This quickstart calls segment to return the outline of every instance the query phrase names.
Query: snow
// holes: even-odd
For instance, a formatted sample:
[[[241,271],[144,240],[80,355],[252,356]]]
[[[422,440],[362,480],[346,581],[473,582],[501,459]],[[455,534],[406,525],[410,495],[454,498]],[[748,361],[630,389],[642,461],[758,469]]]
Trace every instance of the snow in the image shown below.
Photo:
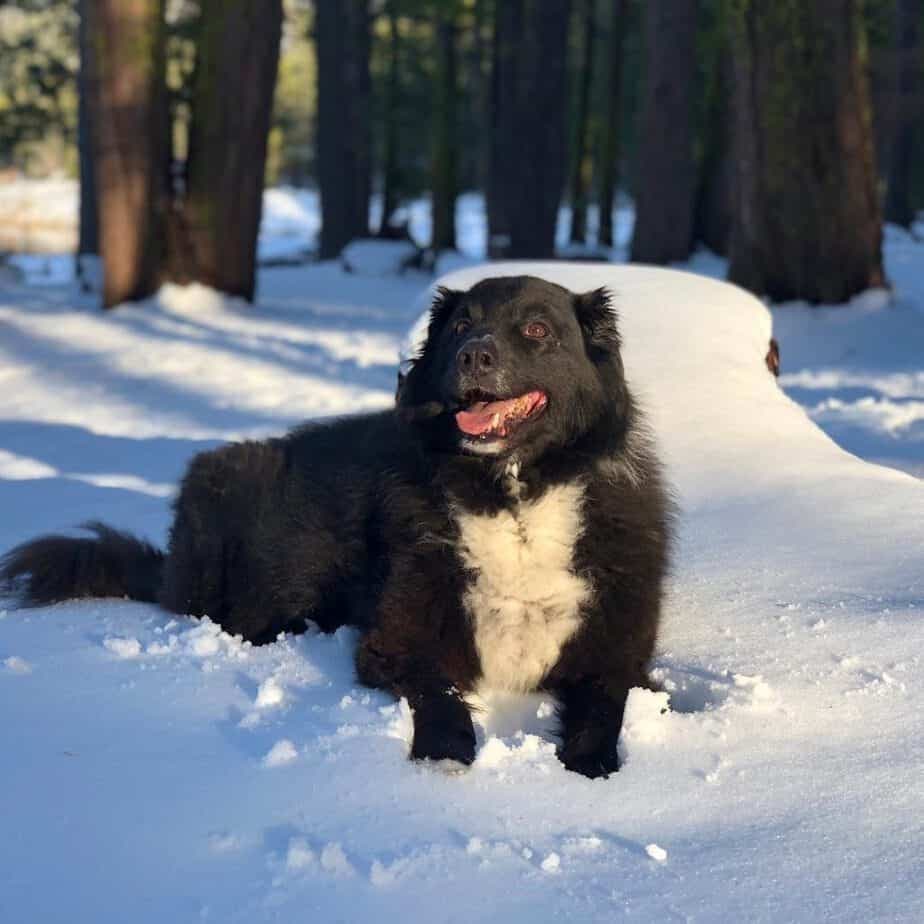
[[[576,920],[919,921],[924,919],[924,730],[921,717],[924,632],[924,483],[858,455],[915,470],[922,462],[915,421],[887,425],[815,411],[823,400],[892,402],[913,414],[921,386],[923,260],[886,305],[869,298],[847,309],[768,308],[735,288],[692,273],[587,263],[531,265],[527,269],[576,288],[612,287],[622,319],[627,372],[648,411],[683,511],[656,672],[664,692],[632,691],[621,744],[626,765],[612,780],[590,781],[564,771],[554,754],[554,707],[547,696],[486,698],[477,714],[478,755],[474,766],[410,764],[411,709],[355,682],[352,665],[355,631],[287,637],[257,649],[213,626],[129,601],[78,601],[26,612],[0,599],[0,818],[0,920],[172,920]],[[4,288],[0,303],[0,547],[97,517],[163,543],[170,518],[167,498],[191,455],[222,440],[277,433],[301,419],[387,405],[393,393],[396,357],[431,279],[418,273],[364,279],[328,263],[263,271],[257,306],[244,306],[199,288],[167,288],[147,304],[102,314],[67,286]],[[762,365],[771,332],[782,341],[784,390]],[[463,267],[439,282],[452,286],[521,267]],[[721,272],[719,261],[697,257],[692,265]]]
[[[404,240],[357,239],[348,244],[341,253],[341,264],[345,271],[359,275],[372,276],[387,276],[403,272],[417,258],[419,251],[413,242]]]

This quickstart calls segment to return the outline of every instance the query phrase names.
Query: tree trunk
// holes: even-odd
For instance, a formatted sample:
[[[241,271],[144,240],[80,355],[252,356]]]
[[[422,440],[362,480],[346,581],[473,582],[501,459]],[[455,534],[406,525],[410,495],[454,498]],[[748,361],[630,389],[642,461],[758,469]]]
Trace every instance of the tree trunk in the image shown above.
[[[196,69],[193,89],[186,194],[182,202],[177,204],[180,233],[171,238],[171,275],[182,281],[194,279],[228,294],[252,300],[255,288],[256,252],[262,205],[267,141],[277,69],[282,18],[282,0],[202,0],[198,33]]]
[[[97,197],[94,170],[91,86],[89,23],[87,9],[92,0],[79,0],[78,42],[80,59],[78,77],[78,143],[80,196],[78,256],[99,254],[98,238]]]
[[[517,108],[517,92],[518,70],[517,41],[523,23],[523,0],[507,0],[494,3],[490,98],[489,154],[486,199],[488,236],[487,241],[487,256],[492,259],[501,259],[508,255],[510,248],[510,193],[509,183],[510,158],[515,154],[515,139],[512,135],[512,127],[501,117],[512,112]]]
[[[451,18],[445,13],[440,13],[436,27],[438,48],[437,53],[436,97],[433,115],[434,123],[432,201],[433,228],[431,248],[436,252],[456,249],[455,220],[455,209],[457,194],[457,114],[456,41],[455,28]]]
[[[608,67],[606,91],[605,121],[603,129],[600,172],[600,221],[598,238],[600,245],[608,247],[615,246],[612,217],[616,202],[616,195],[618,186],[622,108],[621,104],[622,90],[623,42],[625,32],[626,0],[612,0],[611,5],[612,12],[608,42]]]
[[[370,39],[369,0],[316,0],[316,42],[318,69],[318,174],[321,197],[322,223],[320,248],[322,260],[336,257],[349,241],[368,234],[368,210],[371,180],[370,163],[370,78],[369,63]]]
[[[580,15],[582,30],[581,58],[579,64],[577,104],[575,118],[575,140],[570,183],[572,212],[571,216],[570,239],[573,244],[586,242],[588,194],[591,182],[593,165],[588,150],[590,103],[590,93],[593,73],[594,51],[594,12],[595,0],[583,0]]]
[[[391,217],[399,205],[399,156],[400,128],[398,121],[400,86],[400,39],[397,6],[396,0],[389,0],[387,7],[389,27],[389,58],[386,107],[384,122],[383,189],[382,204],[382,212],[378,232],[380,236],[387,236]]]
[[[703,244],[716,254],[727,255],[732,220],[734,167],[732,155],[733,144],[730,71],[731,62],[727,44],[723,41],[717,51],[707,90],[701,160],[694,207],[693,228],[693,242]]]
[[[647,0],[645,36],[647,66],[636,170],[636,217],[630,257],[633,261],[661,264],[686,259],[692,247],[692,215],[696,181],[693,142],[693,89],[695,85],[697,0]]]
[[[545,258],[554,256],[556,222],[566,170],[565,115],[567,98],[566,61],[570,0],[506,0],[497,4],[494,74],[494,121],[492,135],[491,182],[489,186],[489,254],[514,258]]]
[[[87,37],[94,52],[89,58],[88,80],[90,91],[99,230],[99,251],[103,261],[103,305],[108,308],[127,300],[139,300],[153,293],[158,285],[163,243],[163,206],[166,178],[166,99],[164,77],[165,43],[164,0],[89,0],[85,9]]]
[[[913,174],[916,159],[924,157],[924,145],[920,139],[924,128],[924,49],[921,42],[921,22],[924,5],[920,0],[896,0],[895,25],[895,82],[896,98],[894,104],[896,123],[888,164],[885,219],[907,228],[915,221],[916,209],[912,194]]]
[[[859,0],[802,0],[798,3],[762,3],[755,0],[736,0],[734,23],[736,164],[734,225],[731,238],[729,279],[776,301],[802,299],[812,302],[842,302],[868,287],[882,285],[881,230]]]

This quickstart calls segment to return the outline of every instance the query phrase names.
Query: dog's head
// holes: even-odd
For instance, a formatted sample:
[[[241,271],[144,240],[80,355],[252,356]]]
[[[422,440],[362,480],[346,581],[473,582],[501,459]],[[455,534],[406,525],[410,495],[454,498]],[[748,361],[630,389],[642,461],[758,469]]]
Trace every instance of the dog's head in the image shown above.
[[[445,449],[486,457],[511,457],[529,463],[550,450],[573,446],[592,437],[604,422],[608,433],[624,419],[628,409],[616,320],[605,289],[578,295],[552,283],[530,276],[488,278],[466,292],[440,289],[433,303],[426,341],[399,390],[398,405],[405,415],[437,434]]]

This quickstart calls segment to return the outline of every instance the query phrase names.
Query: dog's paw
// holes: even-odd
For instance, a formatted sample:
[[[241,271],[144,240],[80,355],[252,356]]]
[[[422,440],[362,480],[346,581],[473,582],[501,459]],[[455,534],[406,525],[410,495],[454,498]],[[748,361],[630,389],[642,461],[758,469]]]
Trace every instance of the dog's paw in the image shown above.
[[[588,740],[588,736],[578,734],[568,739],[559,750],[558,755],[561,762],[567,769],[592,779],[608,776],[618,771],[619,765],[616,740],[607,738],[601,740],[595,736],[596,740]]]
[[[415,711],[414,736],[411,752],[412,759],[438,761],[447,760],[470,766],[475,757],[475,733],[468,710],[459,700],[443,699],[423,705]]]
[[[434,761],[448,760],[469,766],[475,759],[475,737],[473,728],[435,728],[431,726],[422,727],[418,725],[415,730],[411,753],[411,757],[418,760],[427,759]]]

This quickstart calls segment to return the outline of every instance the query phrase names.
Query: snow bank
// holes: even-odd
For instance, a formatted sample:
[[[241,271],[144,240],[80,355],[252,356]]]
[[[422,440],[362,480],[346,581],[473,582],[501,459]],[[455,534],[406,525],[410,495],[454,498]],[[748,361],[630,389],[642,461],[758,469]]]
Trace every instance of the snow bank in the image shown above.
[[[345,272],[367,276],[382,276],[399,274],[405,271],[420,259],[420,250],[413,242],[406,240],[370,239],[356,239],[345,247],[340,256],[341,265]]]
[[[581,263],[469,268],[438,281],[461,288],[486,274],[530,271],[577,289],[610,286],[621,314],[628,374],[649,412],[683,511],[657,667],[664,693],[633,692],[622,739],[625,766],[613,779],[592,781],[565,772],[554,754],[554,711],[545,696],[490,701],[478,713],[478,757],[472,769],[413,765],[406,760],[411,728],[408,706],[356,685],[352,668],[353,632],[287,638],[259,649],[198,623],[125,601],[78,602],[27,612],[0,608],[0,721],[10,743],[0,753],[0,875],[0,909],[9,920],[123,920],[128,906],[139,923],[202,918],[224,921],[314,920],[576,920],[919,921],[924,919],[922,654],[924,643],[924,484],[908,475],[862,462],[836,446],[778,386],[762,364],[772,326],[764,305],[729,285],[679,272]],[[127,349],[151,380],[182,387],[174,350],[193,349],[206,386],[186,408],[190,421],[216,429],[266,422],[244,389],[231,388],[221,408],[211,384],[256,359],[276,370],[277,420],[301,412],[301,391],[286,405],[283,373],[301,376],[285,338],[340,318],[372,334],[389,330],[378,313],[410,319],[406,285],[382,278],[367,301],[355,299],[340,273],[320,268],[310,297],[288,273],[258,314],[223,308],[180,316],[164,308],[124,321],[64,310],[40,327],[28,327],[27,311],[4,306],[13,374],[46,389],[21,419],[81,404],[76,382],[55,377],[56,317],[84,350],[118,332],[118,348],[93,361],[113,362]],[[143,529],[157,498],[94,488],[95,514]],[[13,470],[41,475],[29,460],[63,469],[53,447],[63,432],[51,428],[11,446]],[[140,420],[145,381],[121,368],[106,380],[106,398],[126,407],[121,426]],[[22,535],[54,515],[35,493],[12,509],[4,536]],[[120,443],[64,431],[71,457],[81,452],[96,472]],[[344,411],[367,375],[355,361],[334,367]],[[133,458],[134,470],[172,445],[150,441]],[[161,327],[168,339],[157,349],[147,325]],[[48,483],[40,478],[11,483],[25,490]],[[15,407],[7,389],[0,412]]]

